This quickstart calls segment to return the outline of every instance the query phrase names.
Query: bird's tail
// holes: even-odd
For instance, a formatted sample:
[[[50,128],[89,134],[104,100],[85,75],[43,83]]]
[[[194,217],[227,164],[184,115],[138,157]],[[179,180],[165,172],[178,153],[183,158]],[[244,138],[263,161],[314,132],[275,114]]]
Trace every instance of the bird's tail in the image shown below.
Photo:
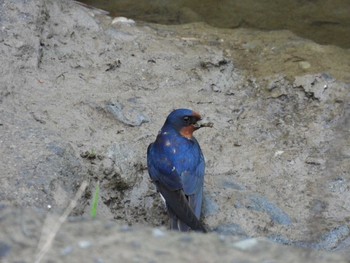
[[[158,182],[157,187],[158,191],[162,194],[166,201],[171,222],[170,221],[171,229],[176,229],[182,231],[186,231],[190,228],[195,231],[200,231],[206,233],[207,231],[203,224],[199,220],[194,213],[192,209],[189,205],[188,201],[185,195],[182,190],[171,191]]]
[[[186,232],[190,230],[191,228],[186,224],[179,220],[179,219],[169,206],[167,204],[167,209],[170,220],[170,229],[173,230],[184,232]]]

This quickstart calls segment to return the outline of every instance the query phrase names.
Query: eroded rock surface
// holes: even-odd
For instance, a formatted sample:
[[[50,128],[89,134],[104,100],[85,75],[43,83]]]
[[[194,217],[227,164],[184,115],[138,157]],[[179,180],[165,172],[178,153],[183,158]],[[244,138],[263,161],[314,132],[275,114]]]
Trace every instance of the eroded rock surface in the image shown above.
[[[0,258],[10,261],[17,255],[24,261],[35,255],[40,236],[40,225],[46,214],[60,214],[67,206],[82,183],[86,181],[89,185],[72,212],[82,229],[73,223],[64,223],[47,255],[55,262],[65,262],[67,253],[70,262],[78,261],[87,245],[78,243],[88,239],[97,259],[108,262],[120,255],[114,244],[123,244],[123,258],[131,260],[162,262],[166,255],[175,262],[181,258],[184,243],[192,251],[201,246],[200,262],[229,262],[237,257],[246,262],[259,262],[270,259],[279,262],[301,262],[303,255],[312,255],[319,262],[344,262],[349,246],[350,172],[349,71],[350,52],[336,47],[318,45],[285,31],[263,32],[248,30],[220,30],[201,24],[177,26],[164,26],[136,23],[115,23],[101,11],[87,8],[70,1],[33,0],[1,2],[0,52],[2,57],[0,87],[0,162],[1,229],[13,229],[15,238],[9,239],[10,232],[3,232],[0,247]],[[213,129],[201,129],[196,136],[202,147],[207,161],[203,221],[214,232],[208,235],[171,233],[162,229],[161,239],[149,227],[167,226],[167,218],[163,204],[149,179],[146,164],[146,148],[153,141],[165,118],[173,108],[188,107],[200,112],[215,125]],[[105,238],[106,225],[101,221],[89,221],[78,216],[88,217],[95,188],[98,182],[101,188],[97,220],[107,219],[138,227],[123,231],[115,223],[107,224],[112,230]],[[264,238],[254,246],[263,254],[238,252],[234,244],[241,238]],[[27,233],[16,220],[26,220],[33,217],[32,240],[27,241]],[[11,207],[32,209],[22,214]],[[21,242],[29,242],[26,250],[21,250]],[[337,251],[337,254],[322,252],[316,250]],[[187,260],[193,262],[193,255],[188,254]],[[288,246],[275,245],[266,239]],[[313,250],[297,250],[294,246]],[[98,245],[92,242],[99,235]],[[154,233],[150,241],[143,241]],[[178,244],[170,248],[165,244]]]

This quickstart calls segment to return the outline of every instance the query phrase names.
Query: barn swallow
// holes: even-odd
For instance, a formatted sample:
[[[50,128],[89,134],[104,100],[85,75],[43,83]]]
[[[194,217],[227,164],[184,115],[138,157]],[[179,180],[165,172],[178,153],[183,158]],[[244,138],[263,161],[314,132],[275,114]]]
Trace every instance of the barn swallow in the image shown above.
[[[211,127],[213,123],[208,123],[200,124],[202,119],[200,114],[188,109],[178,109],[171,112],[167,118],[155,141],[148,146],[147,153],[147,159],[148,171],[152,181],[156,186],[157,190],[165,201],[170,221],[170,230],[187,231],[191,230],[195,231],[208,232],[200,220],[203,192],[203,188],[205,169],[205,162],[203,154],[196,138],[193,136],[193,132],[202,127]]]

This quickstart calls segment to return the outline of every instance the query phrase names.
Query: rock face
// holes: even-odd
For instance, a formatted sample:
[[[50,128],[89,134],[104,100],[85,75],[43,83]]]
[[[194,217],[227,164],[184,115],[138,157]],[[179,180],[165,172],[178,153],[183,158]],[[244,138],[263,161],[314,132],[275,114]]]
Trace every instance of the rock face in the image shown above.
[[[71,215],[88,216],[96,184],[101,186],[98,219],[111,219],[122,224],[138,225],[130,230],[120,230],[115,224],[83,220],[83,233],[71,223],[63,224],[60,240],[69,243],[66,247],[54,244],[48,253],[60,263],[68,253],[71,261],[78,261],[78,254],[68,252],[76,242],[104,233],[108,227],[114,229],[104,241],[102,236],[99,244],[119,244],[124,238],[114,241],[114,235],[125,237],[126,260],[164,261],[164,252],[176,262],[181,257],[182,243],[211,249],[200,256],[208,262],[228,262],[236,257],[249,262],[259,262],[263,259],[280,260],[282,255],[288,255],[286,262],[301,261],[300,251],[289,246],[280,247],[266,240],[309,249],[337,251],[346,258],[350,237],[348,213],[350,209],[349,149],[350,141],[349,71],[350,52],[336,47],[322,46],[299,38],[286,31],[264,32],[245,30],[219,30],[200,24],[167,26],[114,22],[101,11],[87,8],[70,1],[33,0],[0,2],[0,50],[1,54],[0,103],[0,195],[1,229],[13,229],[16,233],[21,231],[21,225],[14,218],[32,218],[40,226],[46,212],[57,214],[65,209],[83,182],[90,182]],[[207,235],[170,233],[164,230],[153,232],[153,239],[145,247],[142,242],[152,232],[140,226],[153,227],[167,225],[167,218],[163,205],[149,179],[146,166],[146,151],[148,144],[154,140],[167,115],[172,109],[181,107],[193,108],[215,124],[213,129],[201,129],[196,136],[202,147],[207,161],[203,221],[214,233]],[[40,227],[34,227],[30,234],[35,238],[28,243],[28,249],[22,250],[18,244],[26,240],[19,232],[15,239],[9,240],[9,232],[1,233],[0,258],[10,261],[18,256],[25,261],[34,254],[40,235]],[[253,238],[254,249],[269,252],[269,257],[253,257],[240,251],[239,238]],[[308,250],[307,254],[319,262],[341,262],[342,255],[322,253]],[[109,246],[97,257],[108,262],[120,253]],[[157,250],[158,243],[169,244],[178,238],[178,246]],[[220,251],[226,251],[233,256],[221,261]],[[134,249],[140,249],[137,259],[129,257]],[[29,208],[23,215],[12,207]],[[147,249],[156,254],[144,254]]]
[[[289,263],[300,262],[343,263],[349,262],[340,255],[322,251],[308,250],[290,247],[285,247],[281,252],[281,246],[262,238],[251,238],[240,241],[238,237],[218,235],[212,233],[205,235],[194,233],[184,234],[167,231],[163,228],[133,227],[119,225],[101,220],[95,221],[82,220],[78,222],[69,220],[62,225],[50,249],[43,257],[39,257],[42,245],[45,244],[46,239],[42,240],[43,228],[51,224],[49,219],[37,211],[3,209],[0,210],[1,224],[8,226],[5,230],[0,232],[0,257],[6,262],[54,262],[79,262],[83,259],[88,262],[160,262],[178,262],[182,260],[189,262],[253,262],[285,262]],[[53,222],[56,218],[50,218]]]

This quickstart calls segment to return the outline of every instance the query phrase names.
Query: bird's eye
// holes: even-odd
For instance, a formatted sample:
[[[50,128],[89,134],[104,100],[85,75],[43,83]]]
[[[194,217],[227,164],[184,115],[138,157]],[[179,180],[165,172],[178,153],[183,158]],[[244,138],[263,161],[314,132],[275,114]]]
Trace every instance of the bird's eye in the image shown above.
[[[190,119],[190,117],[188,116],[186,116],[182,119],[186,122],[188,122]]]

